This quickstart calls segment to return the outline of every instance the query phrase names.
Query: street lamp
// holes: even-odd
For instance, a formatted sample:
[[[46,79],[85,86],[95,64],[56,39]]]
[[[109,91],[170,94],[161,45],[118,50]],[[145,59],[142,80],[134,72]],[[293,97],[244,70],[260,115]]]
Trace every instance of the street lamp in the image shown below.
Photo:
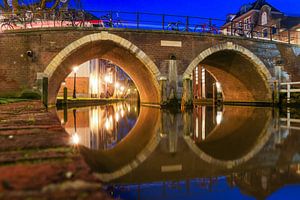
[[[73,67],[74,77],[74,83],[73,94],[73,98],[76,98],[76,72],[78,71],[78,67],[76,66],[77,67]]]

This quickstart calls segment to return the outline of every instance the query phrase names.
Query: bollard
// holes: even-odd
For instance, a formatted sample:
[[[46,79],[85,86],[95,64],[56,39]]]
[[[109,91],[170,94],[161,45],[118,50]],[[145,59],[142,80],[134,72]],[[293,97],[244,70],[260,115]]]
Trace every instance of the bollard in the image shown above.
[[[67,105],[64,105],[63,109],[64,119],[64,123],[67,123],[68,119],[68,109]]]
[[[190,79],[184,79],[183,82],[183,92],[182,101],[182,105],[187,106],[191,106],[193,104],[192,99],[192,80]]]
[[[165,77],[160,77],[159,82],[160,86],[161,98],[161,105],[165,105],[167,102],[167,78]]]
[[[45,106],[48,107],[48,77],[43,77],[42,82],[42,101]]]
[[[63,104],[67,104],[68,102],[68,98],[67,87],[64,87],[63,90]]]

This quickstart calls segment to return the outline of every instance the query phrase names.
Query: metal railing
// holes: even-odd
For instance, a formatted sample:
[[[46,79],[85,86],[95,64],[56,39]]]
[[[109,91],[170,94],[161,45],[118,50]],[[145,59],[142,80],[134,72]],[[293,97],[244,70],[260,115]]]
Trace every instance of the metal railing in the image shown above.
[[[215,34],[220,34],[250,38],[264,39],[296,44],[300,44],[300,32],[285,30],[287,31],[276,29],[275,27],[263,26],[244,23],[227,22],[224,20],[212,18],[207,18],[192,16],[185,16],[165,14],[158,14],[135,12],[101,11],[96,11],[92,10],[88,11],[84,10],[60,10],[58,11],[24,11],[17,13],[0,13],[0,27],[2,31],[17,29],[39,28],[46,27],[89,27],[112,28],[140,29],[145,30],[160,30],[165,31],[188,32]],[[225,24],[227,24],[227,29],[223,28]]]
[[[300,85],[300,82],[287,82],[283,83],[280,83],[280,92],[285,93],[287,93],[287,103],[290,103],[291,97],[291,93],[300,92],[300,88],[293,88],[290,86],[296,85]],[[282,88],[283,87],[285,88]]]

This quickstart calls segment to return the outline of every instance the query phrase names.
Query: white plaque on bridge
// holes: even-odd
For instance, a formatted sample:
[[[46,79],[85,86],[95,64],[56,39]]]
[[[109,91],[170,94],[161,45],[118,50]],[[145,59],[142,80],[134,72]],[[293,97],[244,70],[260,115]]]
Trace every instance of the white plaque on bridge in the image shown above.
[[[161,46],[176,47],[182,47],[182,42],[180,41],[173,41],[165,40],[161,40]]]

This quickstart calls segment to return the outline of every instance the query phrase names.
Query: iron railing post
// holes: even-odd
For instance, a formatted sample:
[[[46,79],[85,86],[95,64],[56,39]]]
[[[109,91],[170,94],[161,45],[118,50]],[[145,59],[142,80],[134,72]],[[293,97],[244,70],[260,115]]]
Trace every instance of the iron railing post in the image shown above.
[[[162,18],[162,30],[165,30],[165,15],[163,13]]]
[[[139,29],[140,21],[140,14],[138,11],[136,14],[136,23],[137,29]]]
[[[189,18],[190,17],[186,16],[186,29],[185,27],[187,33],[188,31],[189,33]]]
[[[272,35],[273,33],[272,34],[273,31],[271,26],[270,28],[270,41],[272,41],[273,37],[272,39]]]

